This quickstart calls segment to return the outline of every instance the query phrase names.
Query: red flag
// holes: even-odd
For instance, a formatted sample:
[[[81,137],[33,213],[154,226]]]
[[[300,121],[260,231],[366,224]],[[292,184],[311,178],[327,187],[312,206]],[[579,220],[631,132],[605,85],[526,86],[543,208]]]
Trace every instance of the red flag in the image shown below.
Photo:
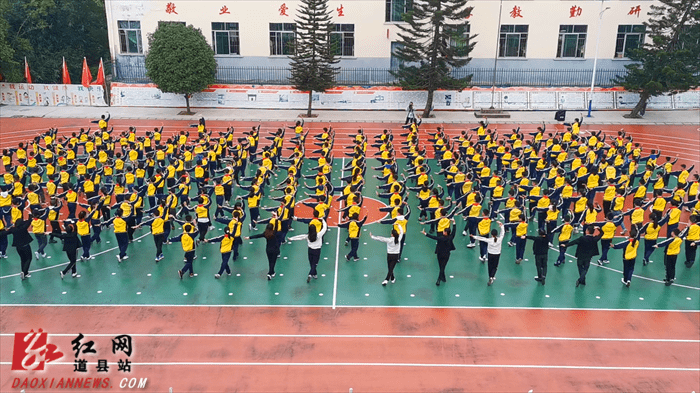
[[[82,85],[87,88],[90,84],[92,80],[92,76],[85,57],[84,58],[84,59],[82,71]]]
[[[24,70],[26,82],[30,84],[32,83],[31,75],[30,72],[29,67],[25,56],[25,70]]]
[[[70,76],[68,72],[67,66],[65,60],[65,58],[63,58],[62,71],[62,83],[65,84],[71,84]]]
[[[93,84],[101,85],[105,86],[105,79],[104,68],[102,59],[101,57],[97,74],[97,77]]]

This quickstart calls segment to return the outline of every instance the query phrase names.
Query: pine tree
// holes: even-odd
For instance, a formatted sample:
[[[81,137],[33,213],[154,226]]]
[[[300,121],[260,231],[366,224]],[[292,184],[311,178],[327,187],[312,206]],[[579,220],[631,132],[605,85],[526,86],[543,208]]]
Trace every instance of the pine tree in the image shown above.
[[[697,87],[700,83],[700,0],[659,0],[662,5],[651,5],[650,20],[644,24],[652,42],[630,52],[629,58],[636,62],[625,66],[629,72],[625,77],[616,79],[626,90],[640,93],[640,99],[630,114],[624,117],[638,118],[650,97],[668,93],[678,93]]]
[[[331,12],[328,8],[328,0],[302,0],[300,8],[295,19],[296,27],[296,37],[294,45],[294,53],[291,57],[291,77],[290,81],[294,88],[303,91],[308,91],[308,107],[306,116],[310,118],[312,111],[312,92],[323,92],[335,86],[335,78],[339,68],[332,66],[340,61],[335,54],[335,47],[331,43],[331,33],[334,29],[334,25],[331,20]]]
[[[401,87],[411,90],[427,90],[428,96],[423,117],[428,117],[431,111],[434,91],[438,89],[455,89],[460,91],[469,86],[471,75],[461,78],[452,78],[452,69],[464,66],[472,59],[468,57],[476,42],[472,39],[477,35],[468,35],[469,23],[467,19],[471,14],[473,7],[467,6],[467,0],[414,0],[410,11],[403,15],[407,25],[399,25],[400,46],[395,54],[402,62],[398,69],[390,72],[398,79]]]

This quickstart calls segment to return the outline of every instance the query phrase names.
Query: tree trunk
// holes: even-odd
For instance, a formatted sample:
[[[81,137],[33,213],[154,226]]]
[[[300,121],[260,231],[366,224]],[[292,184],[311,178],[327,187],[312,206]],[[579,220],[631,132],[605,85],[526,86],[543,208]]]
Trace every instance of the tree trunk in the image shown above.
[[[425,108],[424,109],[422,116],[424,118],[429,118],[430,116],[433,103],[433,100],[434,90],[430,89],[428,91],[428,95]]]
[[[640,94],[640,98],[638,102],[629,114],[624,117],[633,118],[640,118],[642,117],[640,113],[645,106],[647,102],[647,101],[650,97],[649,93],[644,91]]]
[[[191,113],[190,106],[189,102],[190,94],[184,94],[186,101],[187,113],[189,114]]]
[[[307,114],[306,116],[310,118],[312,114],[312,95],[313,91],[311,90],[310,89],[308,96],[308,103]]]

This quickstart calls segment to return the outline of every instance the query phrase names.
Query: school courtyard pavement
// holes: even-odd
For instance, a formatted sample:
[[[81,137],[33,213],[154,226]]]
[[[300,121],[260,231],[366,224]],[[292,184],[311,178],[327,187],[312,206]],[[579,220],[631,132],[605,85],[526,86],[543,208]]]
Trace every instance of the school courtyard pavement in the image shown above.
[[[284,121],[292,123],[305,111],[296,109],[288,110],[271,109],[193,108],[194,115],[178,115],[184,108],[125,107],[48,107],[0,106],[0,119],[13,118],[80,118],[97,119],[108,111],[114,119],[190,120],[195,121],[203,116],[206,120],[255,121]],[[584,115],[584,123],[618,125],[697,125],[700,133],[700,110],[661,110],[647,111],[643,119],[629,119],[622,117],[630,110],[593,111],[591,118],[586,117],[587,112],[571,110],[566,112],[566,122],[571,121]],[[404,123],[406,111],[314,110],[315,118],[306,119],[305,122],[349,122]],[[548,124],[560,123],[554,120],[554,111],[509,111],[511,118],[490,118],[489,123],[516,124],[538,124],[544,122]],[[481,119],[474,117],[474,111],[437,111],[434,118],[424,119],[424,123],[444,124],[453,124],[458,123],[475,124]]]

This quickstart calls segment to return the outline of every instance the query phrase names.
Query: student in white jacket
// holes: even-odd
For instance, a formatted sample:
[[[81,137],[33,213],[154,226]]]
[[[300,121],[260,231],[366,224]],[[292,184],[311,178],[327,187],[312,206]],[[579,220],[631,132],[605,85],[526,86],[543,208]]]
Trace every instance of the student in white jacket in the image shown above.
[[[370,237],[375,240],[383,242],[387,244],[387,255],[388,273],[385,279],[381,284],[385,287],[390,280],[393,284],[395,282],[394,269],[395,265],[398,263],[401,249],[401,244],[404,233],[403,228],[399,225],[397,225],[398,230],[392,228],[391,237],[387,237],[373,236],[370,231]]]
[[[477,240],[482,241],[487,243],[488,251],[488,269],[489,279],[487,284],[488,286],[492,285],[495,279],[495,275],[498,267],[501,251],[502,241],[505,233],[502,222],[498,222],[500,229],[500,233],[495,229],[491,231],[492,238],[488,238],[472,235],[471,237]]]
[[[325,220],[322,220],[322,228],[320,232],[317,232],[317,227],[313,224],[309,224],[309,229],[308,234],[304,234],[291,237],[288,239],[293,241],[300,240],[307,240],[308,246],[308,257],[310,265],[310,271],[306,281],[309,283],[312,277],[317,280],[317,272],[316,268],[320,259],[321,250],[323,243],[323,236],[327,230],[327,225]]]

